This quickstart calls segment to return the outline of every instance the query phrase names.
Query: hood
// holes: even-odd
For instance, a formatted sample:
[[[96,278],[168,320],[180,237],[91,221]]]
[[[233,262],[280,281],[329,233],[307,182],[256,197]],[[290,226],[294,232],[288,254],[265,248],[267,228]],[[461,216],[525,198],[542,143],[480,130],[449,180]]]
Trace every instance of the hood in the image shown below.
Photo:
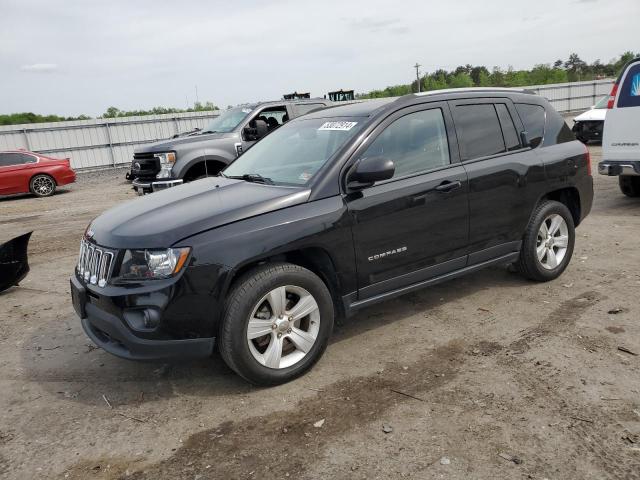
[[[159,152],[172,151],[177,149],[182,145],[196,144],[202,142],[208,142],[231,137],[237,135],[232,132],[230,133],[197,134],[191,136],[181,137],[164,140],[145,145],[135,150],[135,153]]]
[[[574,116],[574,121],[604,121],[608,109],[590,109],[583,113],[575,117]]]
[[[93,221],[90,228],[95,242],[101,246],[113,248],[166,248],[189,236],[236,221],[306,202],[311,191],[305,188],[274,186],[260,184],[220,177],[210,177],[148,195],[126,202],[107,211]]]

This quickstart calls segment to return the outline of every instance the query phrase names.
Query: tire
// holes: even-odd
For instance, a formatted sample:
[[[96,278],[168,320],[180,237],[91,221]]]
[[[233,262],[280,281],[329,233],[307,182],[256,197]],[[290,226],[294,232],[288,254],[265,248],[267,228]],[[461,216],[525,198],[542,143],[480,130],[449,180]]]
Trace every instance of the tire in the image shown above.
[[[640,176],[619,176],[619,186],[622,193],[629,197],[640,197]]]
[[[541,282],[553,280],[560,276],[569,263],[573,253],[575,241],[575,228],[572,214],[565,205],[559,202],[546,200],[540,203],[536,208],[533,213],[524,235],[522,247],[519,258],[515,265],[519,273],[532,280]],[[546,230],[548,236],[542,237]],[[543,221],[546,226],[543,230]],[[554,237],[552,241],[549,236]]]
[[[334,314],[332,298],[324,282],[312,272],[302,267],[287,263],[269,263],[253,269],[239,278],[230,291],[219,333],[219,348],[222,358],[229,367],[249,382],[262,387],[285,383],[303,374],[317,362],[325,350],[333,328]],[[297,313],[302,315],[296,319],[290,320]],[[277,312],[282,312],[285,318],[279,318]]]
[[[47,197],[53,195],[55,191],[57,186],[55,180],[51,176],[44,174],[39,174],[34,176],[31,180],[29,185],[31,193],[39,197]]]

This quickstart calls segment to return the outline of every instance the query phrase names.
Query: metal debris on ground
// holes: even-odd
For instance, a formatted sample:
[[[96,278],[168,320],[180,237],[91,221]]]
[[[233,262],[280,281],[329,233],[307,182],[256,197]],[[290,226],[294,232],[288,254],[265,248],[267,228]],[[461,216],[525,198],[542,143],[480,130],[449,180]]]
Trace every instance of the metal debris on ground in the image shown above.
[[[520,457],[510,455],[502,452],[497,455],[499,456],[505,460],[513,463],[518,465],[523,463],[522,459],[518,458]]]
[[[640,355],[639,354],[623,346],[619,346],[617,347],[620,351],[636,356]]]

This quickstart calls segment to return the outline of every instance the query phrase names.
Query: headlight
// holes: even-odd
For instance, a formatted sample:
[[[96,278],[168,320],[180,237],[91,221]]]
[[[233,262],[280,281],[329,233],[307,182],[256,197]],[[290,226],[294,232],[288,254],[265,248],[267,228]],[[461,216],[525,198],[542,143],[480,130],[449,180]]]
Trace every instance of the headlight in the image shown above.
[[[154,158],[159,159],[161,164],[161,168],[160,172],[156,176],[156,178],[170,178],[172,175],[172,167],[176,160],[176,156],[174,152],[168,152],[164,153],[158,153],[154,154]]]
[[[191,248],[185,247],[183,248],[153,249],[141,250],[127,250],[121,264],[118,277],[122,280],[134,280],[157,279],[169,278],[176,275],[181,271],[185,264]]]
[[[160,170],[156,176],[156,178],[171,178],[172,174],[172,165],[170,164],[168,165],[162,165]]]
[[[163,165],[166,164],[171,164],[175,163],[176,157],[175,153],[173,152],[168,152],[164,153],[158,153],[154,154],[154,158],[158,158]]]

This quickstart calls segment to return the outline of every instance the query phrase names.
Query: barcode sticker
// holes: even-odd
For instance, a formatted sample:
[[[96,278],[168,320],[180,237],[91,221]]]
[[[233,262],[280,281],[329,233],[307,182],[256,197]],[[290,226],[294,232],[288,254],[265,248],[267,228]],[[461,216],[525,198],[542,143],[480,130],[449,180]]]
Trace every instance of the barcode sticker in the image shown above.
[[[353,128],[359,122],[339,121],[335,121],[331,122],[325,122],[318,130],[322,131],[323,130],[343,131],[347,131]]]

